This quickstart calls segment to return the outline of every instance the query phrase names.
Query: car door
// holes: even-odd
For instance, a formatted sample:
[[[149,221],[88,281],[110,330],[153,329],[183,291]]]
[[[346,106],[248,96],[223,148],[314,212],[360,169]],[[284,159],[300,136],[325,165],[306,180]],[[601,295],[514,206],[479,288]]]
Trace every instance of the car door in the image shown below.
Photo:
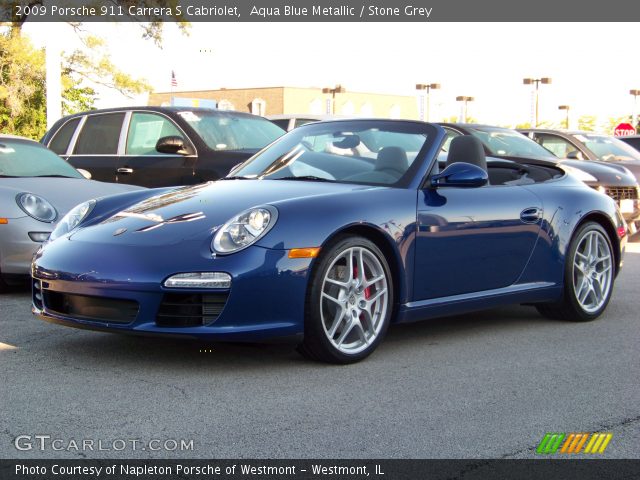
[[[193,183],[194,166],[197,158],[193,153],[189,155],[161,153],[156,150],[156,144],[160,138],[171,136],[181,137],[191,152],[196,152],[185,133],[169,118],[158,113],[145,111],[134,111],[129,114],[125,122],[126,134],[125,150],[119,161],[117,169],[117,181],[122,183],[145,186],[149,188],[189,184]]]
[[[516,282],[523,271],[533,250],[539,233],[542,216],[542,201],[523,186],[500,185],[494,186],[488,185],[480,188],[428,187],[418,191],[416,252],[415,261],[414,296],[416,301],[497,289],[509,286]]]
[[[79,133],[76,139],[73,139],[70,153],[67,158],[70,164],[77,168],[81,168],[91,173],[91,179],[103,182],[116,182],[115,170],[118,156],[118,148],[125,112],[110,112],[108,113],[99,113],[88,115],[82,119],[79,128]]]
[[[118,149],[125,112],[93,113],[81,119],[80,129],[76,139],[72,139],[72,144],[68,153],[67,159],[74,167],[86,170],[91,174],[93,180],[112,182],[117,181],[116,174],[116,167],[118,160]]]

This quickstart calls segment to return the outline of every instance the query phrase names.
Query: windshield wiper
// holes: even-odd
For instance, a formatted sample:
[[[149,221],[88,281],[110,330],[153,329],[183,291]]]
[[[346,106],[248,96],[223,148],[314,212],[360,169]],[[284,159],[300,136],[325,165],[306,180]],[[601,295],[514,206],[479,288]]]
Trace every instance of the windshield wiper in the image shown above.
[[[291,180],[310,181],[331,182],[335,182],[335,180],[329,179],[327,178],[310,175],[304,175],[302,176],[288,176],[284,177],[274,178],[271,180]]]
[[[44,175],[34,175],[33,178],[81,178],[79,177],[74,177],[66,175],[56,174],[48,174]]]
[[[250,176],[229,176],[219,179],[222,180],[254,180],[258,178],[251,176]]]

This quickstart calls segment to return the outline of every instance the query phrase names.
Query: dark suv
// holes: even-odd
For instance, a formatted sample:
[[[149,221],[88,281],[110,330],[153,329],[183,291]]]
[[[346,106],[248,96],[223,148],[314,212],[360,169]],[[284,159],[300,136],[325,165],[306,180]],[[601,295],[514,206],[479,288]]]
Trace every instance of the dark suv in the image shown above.
[[[245,113],[208,109],[181,107],[132,107],[126,108],[96,110],[65,117],[56,122],[43,138],[42,143],[64,158],[75,167],[89,171],[95,180],[153,187],[193,184],[219,179],[227,174],[231,168],[245,160],[283,134],[283,130],[264,118]]]

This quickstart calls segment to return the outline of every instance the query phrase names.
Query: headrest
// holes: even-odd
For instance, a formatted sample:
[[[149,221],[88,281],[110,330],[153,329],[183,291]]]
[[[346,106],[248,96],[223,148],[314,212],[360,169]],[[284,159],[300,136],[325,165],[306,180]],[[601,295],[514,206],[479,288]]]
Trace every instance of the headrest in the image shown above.
[[[464,162],[476,165],[487,171],[486,158],[482,142],[476,137],[469,135],[456,136],[451,142],[447,158],[447,166],[453,163]]]
[[[375,166],[375,170],[394,170],[404,174],[407,170],[409,166],[407,155],[404,149],[394,146],[389,146],[381,149],[378,153]]]

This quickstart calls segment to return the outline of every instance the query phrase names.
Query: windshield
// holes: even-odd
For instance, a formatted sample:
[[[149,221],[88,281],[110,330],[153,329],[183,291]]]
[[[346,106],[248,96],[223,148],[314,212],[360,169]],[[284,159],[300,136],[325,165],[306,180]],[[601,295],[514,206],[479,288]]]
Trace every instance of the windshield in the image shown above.
[[[604,135],[588,134],[574,135],[579,140],[601,160],[605,161],[618,160],[640,160],[640,153],[629,145],[614,137]]]
[[[183,111],[178,113],[197,133],[211,150],[258,150],[266,146],[285,133],[283,129],[264,118],[233,114],[221,111],[208,112],[204,111]]]
[[[406,174],[427,142],[429,134],[434,127],[417,123],[367,120],[369,121],[347,121],[316,123],[309,124],[294,130],[265,150],[261,152],[230,174],[231,179],[241,177],[247,178],[324,181],[378,185],[395,185]]]
[[[507,156],[531,158],[546,158],[553,157],[552,153],[531,139],[516,131],[506,129],[490,128],[476,129],[478,128],[470,128],[471,134],[481,140],[483,144],[487,147],[492,155],[501,156]]]
[[[55,176],[75,178],[83,178],[81,174],[60,157],[51,151],[34,142],[20,141],[0,138],[0,177],[28,177]]]

